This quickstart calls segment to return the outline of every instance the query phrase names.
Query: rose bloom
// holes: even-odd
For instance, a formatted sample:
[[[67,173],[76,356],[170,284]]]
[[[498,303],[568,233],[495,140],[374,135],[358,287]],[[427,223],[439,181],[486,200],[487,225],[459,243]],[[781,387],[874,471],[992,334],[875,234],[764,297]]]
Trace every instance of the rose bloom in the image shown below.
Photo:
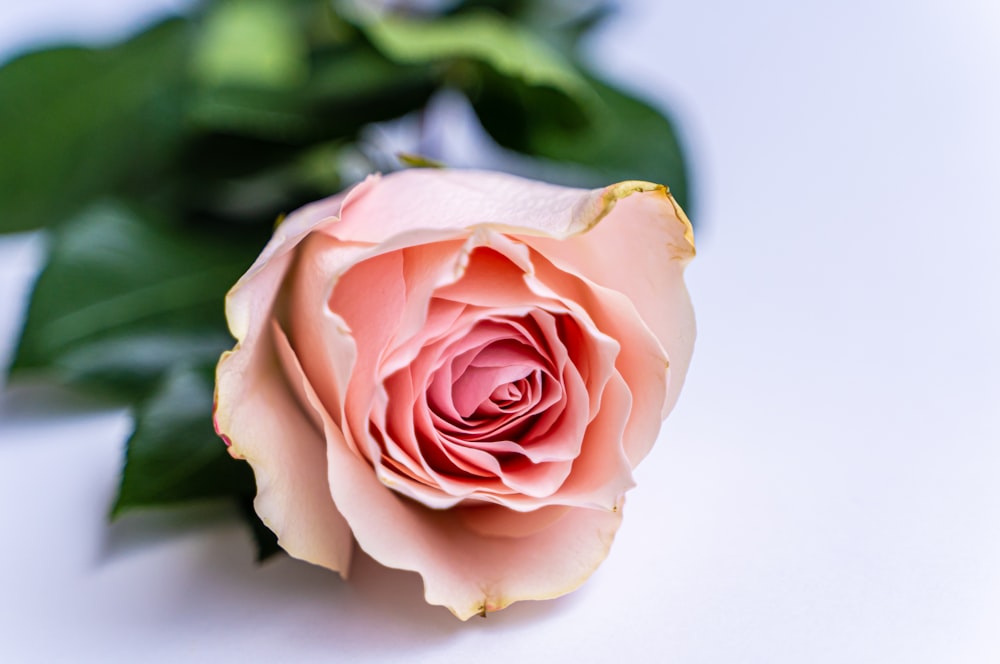
[[[621,520],[624,494],[633,486],[632,469],[645,457],[678,396],[692,352],[696,326],[681,274],[694,253],[691,224],[664,186],[632,180],[596,190],[566,188],[498,173],[449,170],[411,170],[370,178],[347,192],[305,207],[285,219],[259,258],[228,294],[226,312],[237,346],[222,356],[217,374],[215,423],[233,456],[250,462],[257,480],[256,510],[290,555],[347,574],[354,542],[381,564],[421,574],[427,602],[446,606],[461,619],[500,609],[518,600],[552,598],[576,589],[605,558]]]

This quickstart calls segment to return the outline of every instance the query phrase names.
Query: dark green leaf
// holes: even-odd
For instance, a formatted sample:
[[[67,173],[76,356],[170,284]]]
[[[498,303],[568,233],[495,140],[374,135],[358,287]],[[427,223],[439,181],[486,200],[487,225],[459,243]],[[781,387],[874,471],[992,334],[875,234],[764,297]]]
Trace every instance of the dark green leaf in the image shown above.
[[[0,161],[0,232],[18,231],[59,223],[92,198],[126,187],[141,187],[155,180],[158,166],[169,158],[175,139],[182,130],[182,115],[179,103],[189,37],[188,25],[176,20],[162,25],[111,49],[60,48],[26,55],[0,68],[0,141],[3,157]]]
[[[437,85],[430,67],[393,65],[363,42],[352,46],[329,49],[314,56],[306,85],[280,92],[236,87],[210,87],[199,90],[189,103],[189,119],[195,138],[184,146],[182,156],[170,177],[179,191],[174,195],[190,208],[235,221],[258,221],[269,224],[280,211],[286,213],[307,202],[337,192],[343,185],[338,176],[338,161],[342,148],[350,144],[367,124],[396,118],[423,106]]]
[[[545,36],[546,40],[553,44],[557,44],[567,53],[571,52],[581,37],[609,16],[615,9],[614,5],[605,0],[547,0],[540,2],[536,0],[461,0],[445,13],[456,14],[488,10],[501,14],[528,26],[533,30]]]
[[[156,391],[136,409],[136,427],[129,440],[121,486],[112,514],[116,515],[129,508],[155,506],[194,500],[232,496],[247,497],[255,494],[255,482],[248,464],[230,457],[223,442],[214,432],[212,423],[213,381],[210,369],[177,368],[168,374]]]
[[[472,12],[429,20],[414,20],[391,15],[375,18],[361,17],[361,27],[377,48],[390,59],[401,64],[423,64],[446,61],[469,60],[487,65],[502,76],[520,81],[527,85],[548,87],[580,102],[586,102],[592,98],[591,90],[573,64],[543,40],[517,23],[493,12]]]
[[[420,107],[434,89],[430,69],[418,65],[402,66],[391,63],[364,44],[358,43],[351,46],[329,50],[316,54],[310,66],[309,77],[299,85],[284,90],[272,90],[237,85],[205,86],[191,100],[188,116],[197,130],[252,138],[280,145],[306,146],[316,142],[338,138],[350,138],[364,124],[393,118]]]
[[[141,330],[112,334],[71,347],[63,353],[56,355],[53,364],[57,373],[68,383],[100,386],[110,392],[119,392],[126,398],[137,398],[173,367],[183,364],[212,362],[233,345],[231,337],[222,331]]]
[[[588,76],[589,83],[599,96],[600,102],[588,108],[586,121],[572,124],[561,123],[550,105],[534,103],[523,89],[498,80],[488,81],[472,101],[485,128],[501,145],[532,155],[581,167],[568,178],[567,184],[598,186],[621,180],[645,180],[667,185],[683,207],[689,207],[687,175],[682,153],[671,122],[663,113],[642,100],[592,76]]]
[[[212,423],[213,377],[210,365],[199,368],[181,365],[170,372],[160,383],[154,393],[135,408],[136,427],[127,444],[126,459],[118,496],[112,511],[112,517],[133,508],[155,507],[200,500],[223,498],[234,498],[256,542],[258,562],[281,551],[275,535],[260,520],[252,508],[256,488],[253,475],[248,463],[230,457],[223,442],[214,432]]]
[[[253,506],[253,496],[238,499],[241,511],[254,539],[257,549],[257,561],[261,562],[283,551],[279,545],[277,536],[258,517]]]
[[[251,262],[263,243],[256,238],[217,237],[197,230],[170,227],[133,208],[120,204],[100,204],[54,231],[49,261],[36,284],[14,364],[15,369],[44,368],[64,370],[63,378],[95,378],[108,387],[134,388],[136,381],[149,383],[184,356],[191,360],[215,356],[228,345],[223,310],[224,295]]]
[[[379,51],[398,63],[438,63],[449,67],[448,79],[468,94],[486,130],[503,146],[565,166],[547,175],[566,184],[596,186],[632,179],[653,181],[667,185],[682,204],[687,204],[687,177],[682,156],[672,125],[665,115],[645,102],[577,68],[548,43],[518,23],[495,13],[471,11],[441,18],[418,20],[389,15],[381,18],[362,17],[357,21]]]

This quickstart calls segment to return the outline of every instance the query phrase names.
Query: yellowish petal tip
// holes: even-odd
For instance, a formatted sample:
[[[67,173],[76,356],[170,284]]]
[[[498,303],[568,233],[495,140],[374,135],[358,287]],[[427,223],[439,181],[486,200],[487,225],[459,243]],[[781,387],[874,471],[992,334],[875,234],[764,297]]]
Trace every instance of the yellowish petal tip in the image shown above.
[[[617,202],[635,193],[655,193],[663,196],[669,202],[676,218],[684,226],[683,236],[689,247],[684,253],[687,260],[695,255],[695,247],[693,227],[688,217],[674,197],[667,186],[646,181],[630,180],[610,185],[602,191],[597,202],[598,208],[584,228],[584,233],[598,223],[611,212]]]

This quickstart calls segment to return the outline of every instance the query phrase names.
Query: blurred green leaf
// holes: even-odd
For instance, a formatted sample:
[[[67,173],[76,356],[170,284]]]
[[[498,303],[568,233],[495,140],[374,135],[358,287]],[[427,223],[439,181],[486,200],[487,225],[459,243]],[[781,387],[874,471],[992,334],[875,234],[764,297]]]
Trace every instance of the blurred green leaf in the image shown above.
[[[377,48],[391,60],[405,64],[421,64],[464,59],[486,64],[503,76],[516,79],[528,85],[549,87],[581,102],[585,102],[592,97],[591,90],[574,66],[556,50],[518,23],[492,12],[471,12],[434,19],[415,20],[393,15],[361,20],[361,27]]]
[[[682,206],[689,207],[687,175],[682,153],[672,124],[666,115],[646,102],[588,74],[587,79],[600,101],[588,109],[588,121],[571,125],[561,122],[548,105],[531,102],[522,89],[499,81],[488,81],[471,101],[485,129],[503,146],[531,155],[581,167],[566,184],[598,186],[621,180],[647,180],[667,185]]]
[[[98,385],[112,392],[119,392],[127,398],[133,399],[147,391],[163,375],[173,367],[183,364],[212,362],[233,345],[231,337],[221,329],[192,331],[178,330],[128,330],[99,337],[72,347],[55,357],[52,367],[68,383]]]
[[[159,166],[169,158],[182,127],[181,95],[190,37],[188,26],[179,20],[158,26],[121,45],[107,49],[63,48],[42,51],[21,57],[0,68],[0,141],[3,157],[0,161],[0,232],[19,231],[58,223],[92,198],[126,185],[139,187],[155,180]]]
[[[314,55],[307,84],[280,93],[229,86],[201,88],[191,100],[189,117],[193,132],[169,178],[185,208],[236,221],[258,221],[270,224],[278,213],[288,212],[312,200],[330,195],[342,188],[337,160],[367,124],[394,119],[423,106],[439,84],[428,66],[404,66],[391,63],[362,41],[351,45],[326,49]]]
[[[647,103],[583,71],[523,25],[497,14],[474,10],[442,18],[417,20],[392,16],[360,18],[358,22],[376,47],[389,58],[402,63],[437,63],[451,68],[445,78],[468,94],[486,130],[503,146],[536,157],[572,166],[567,172],[554,171],[551,178],[572,185],[597,186],[628,179],[652,180],[667,185],[682,204],[687,204],[687,173],[673,127],[667,116]],[[563,27],[573,38],[592,24],[584,13]],[[471,62],[486,66],[475,70],[463,69],[461,64]],[[595,21],[602,15],[603,7],[595,5]]]
[[[49,261],[36,283],[13,369],[43,368],[64,370],[62,378],[96,378],[114,387],[137,388],[142,382],[155,379],[181,356],[189,353],[195,357],[214,356],[227,345],[223,307],[224,294],[250,264],[262,245],[260,239],[212,235],[199,230],[170,227],[136,208],[117,203],[104,203],[91,208],[54,232]]]
[[[452,14],[489,10],[529,26],[531,30],[543,35],[550,44],[557,45],[565,52],[570,53],[583,35],[587,33],[608,16],[614,12],[615,6],[608,0],[460,0],[445,12]]]
[[[281,551],[275,535],[260,520],[252,508],[257,485],[248,463],[230,457],[223,442],[214,431],[212,420],[214,380],[213,364],[197,367],[190,364],[178,365],[159,383],[156,390],[135,408],[136,426],[127,443],[126,458],[118,495],[112,510],[112,518],[132,508],[155,507],[191,501],[233,497],[249,527],[257,547],[257,559],[261,561]]]
[[[263,141],[300,147],[336,138],[349,139],[365,124],[395,118],[423,105],[434,89],[436,82],[427,68],[422,66],[404,66],[393,64],[364,44],[359,44],[327,50],[314,56],[309,78],[300,85],[280,92],[235,85],[203,87],[191,100],[188,116],[197,130],[249,137]],[[273,159],[273,155],[265,151],[266,158]]]
[[[247,463],[230,458],[223,441],[214,433],[212,422],[213,376],[210,368],[196,369],[181,367],[168,374],[155,392],[135,409],[136,427],[128,442],[125,466],[119,493],[112,512],[113,517],[130,508],[154,506],[193,500],[233,496],[238,497],[252,497],[256,491],[252,472]]]
[[[308,46],[298,25],[294,6],[288,3],[269,0],[226,0],[210,6],[193,58],[196,76],[199,81],[212,85],[232,84],[263,88],[286,89],[302,83],[308,75]]]

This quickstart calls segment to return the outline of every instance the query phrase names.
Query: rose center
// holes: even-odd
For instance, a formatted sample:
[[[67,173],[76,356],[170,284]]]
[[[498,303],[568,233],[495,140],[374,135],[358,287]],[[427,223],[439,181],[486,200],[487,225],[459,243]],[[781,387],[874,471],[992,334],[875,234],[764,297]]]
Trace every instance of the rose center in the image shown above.
[[[506,367],[470,366],[452,385],[452,400],[459,415],[465,419],[478,419],[497,416],[518,410],[527,395],[532,393],[531,383],[538,381],[538,369],[528,365],[515,365]]]

